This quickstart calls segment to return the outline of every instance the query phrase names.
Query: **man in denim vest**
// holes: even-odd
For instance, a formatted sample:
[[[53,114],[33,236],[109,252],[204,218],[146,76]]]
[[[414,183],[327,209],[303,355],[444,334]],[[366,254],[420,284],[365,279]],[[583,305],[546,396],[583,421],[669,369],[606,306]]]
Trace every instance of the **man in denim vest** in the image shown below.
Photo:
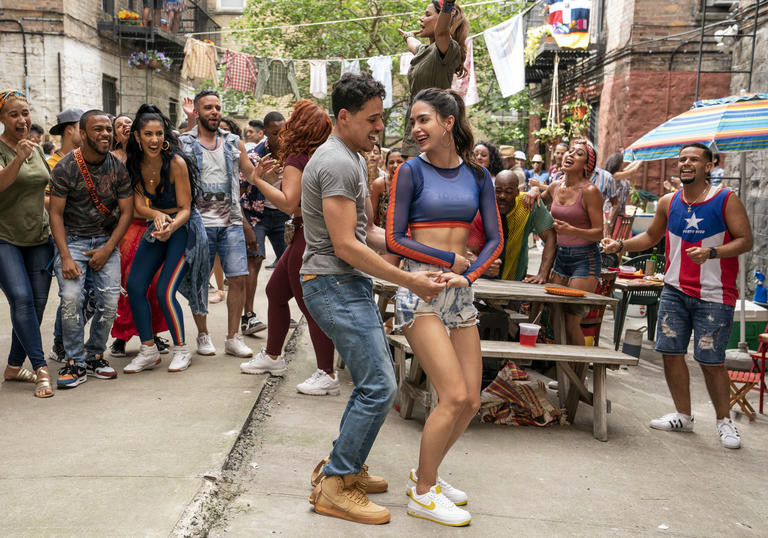
[[[225,353],[239,357],[252,357],[252,351],[243,341],[238,331],[244,303],[246,281],[248,270],[242,212],[239,203],[240,194],[239,171],[247,177],[253,173],[253,166],[248,157],[242,140],[236,135],[219,129],[222,113],[220,95],[212,90],[204,90],[195,95],[192,121],[196,121],[197,125],[179,137],[184,152],[195,160],[201,172],[201,196],[194,202],[201,215],[208,237],[211,268],[218,252],[226,276],[229,281],[229,292],[227,296],[228,328],[225,344]],[[198,355],[215,355],[216,351],[207,327],[207,315],[194,315],[198,330],[197,351]]]

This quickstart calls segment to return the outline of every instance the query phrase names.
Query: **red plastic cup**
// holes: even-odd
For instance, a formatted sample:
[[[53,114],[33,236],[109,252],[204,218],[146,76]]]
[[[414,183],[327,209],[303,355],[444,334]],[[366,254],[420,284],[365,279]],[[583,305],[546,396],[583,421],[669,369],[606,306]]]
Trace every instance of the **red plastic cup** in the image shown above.
[[[536,324],[526,323],[519,323],[520,331],[520,344],[524,346],[535,347],[536,342],[540,328],[540,326]]]

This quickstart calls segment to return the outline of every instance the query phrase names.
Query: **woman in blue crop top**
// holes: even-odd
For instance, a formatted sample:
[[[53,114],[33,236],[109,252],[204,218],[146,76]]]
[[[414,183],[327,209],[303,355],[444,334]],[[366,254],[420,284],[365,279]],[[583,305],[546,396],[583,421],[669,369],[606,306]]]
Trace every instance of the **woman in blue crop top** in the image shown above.
[[[469,513],[434,497],[445,496],[454,503],[466,503],[467,495],[438,478],[438,468],[447,451],[463,432],[479,408],[482,362],[471,283],[485,271],[501,252],[503,243],[494,189],[489,172],[477,164],[473,156],[474,140],[466,118],[463,100],[457,93],[449,90],[426,89],[417,95],[411,111],[412,135],[424,153],[402,164],[393,181],[388,209],[386,234],[388,250],[405,258],[406,271],[440,271],[439,281],[446,283],[446,288],[432,301],[426,302],[405,288],[399,288],[396,297],[396,319],[438,393],[439,403],[424,426],[418,470],[411,470],[408,513],[450,525],[467,524]],[[470,265],[466,257],[469,227],[479,209],[488,241],[474,263]],[[438,506],[437,512],[424,513],[424,506]]]
[[[128,374],[151,368],[161,363],[159,353],[153,337],[151,308],[147,296],[149,286],[158,271],[157,298],[174,343],[174,356],[167,370],[174,372],[185,370],[189,366],[191,355],[184,336],[183,314],[175,294],[185,276],[209,270],[199,264],[201,256],[191,257],[189,245],[205,235],[199,215],[193,207],[194,192],[198,184],[197,166],[182,153],[169,121],[152,105],[141,105],[131,129],[131,134],[127,146],[127,165],[135,192],[134,199],[135,216],[147,219],[149,226],[137,249],[126,284],[131,311],[142,343],[139,354],[123,369]]]

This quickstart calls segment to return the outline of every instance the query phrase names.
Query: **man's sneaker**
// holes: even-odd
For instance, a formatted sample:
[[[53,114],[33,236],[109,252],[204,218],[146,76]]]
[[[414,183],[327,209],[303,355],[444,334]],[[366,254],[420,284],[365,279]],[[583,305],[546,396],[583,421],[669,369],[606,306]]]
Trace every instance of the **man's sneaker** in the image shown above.
[[[212,356],[216,354],[216,350],[214,346],[211,338],[209,334],[205,333],[200,333],[197,337],[197,354],[205,356]]]
[[[469,512],[457,506],[441,492],[441,485],[434,485],[429,491],[422,495],[416,494],[416,488],[412,487],[408,493],[409,501],[407,507],[407,513],[412,516],[424,519],[449,526],[463,526],[468,525],[471,521],[471,516]]]
[[[225,352],[226,354],[242,358],[253,357],[253,350],[245,344],[240,334],[235,334],[233,338],[225,340]]]
[[[77,366],[73,361],[69,361],[59,370],[57,382],[57,388],[64,389],[74,388],[87,381],[87,373],[85,368]]]
[[[125,357],[126,353],[125,349],[126,341],[116,338],[113,342],[110,347],[110,355],[113,357]]]
[[[439,476],[437,478],[437,483],[440,487],[442,494],[457,505],[457,506],[466,505],[468,501],[468,497],[465,492],[454,487],[445,481]],[[417,484],[417,475],[415,469],[411,469],[406,489],[406,495],[408,495],[412,488],[415,488]]]
[[[244,335],[249,335],[266,330],[268,325],[257,319],[255,313],[251,312],[241,317],[241,333]]]
[[[319,514],[335,517],[358,523],[371,524],[383,524],[390,521],[390,514],[389,510],[370,501],[362,487],[357,475],[325,476],[314,489],[309,498],[309,502],[314,505],[314,511]]]
[[[289,328],[294,329],[298,327],[298,321],[290,317]]]
[[[268,373],[274,376],[282,377],[285,373],[287,368],[283,355],[281,355],[276,359],[272,359],[263,348],[262,351],[255,355],[251,360],[240,364],[240,369],[242,373],[249,374],[259,374]]]
[[[86,361],[86,369],[87,375],[95,377],[99,379],[113,379],[117,378],[117,373],[114,368],[110,365],[106,359],[105,360],[101,354],[95,356],[91,359]]]
[[[388,488],[388,481],[383,477],[368,474],[368,468],[367,464],[363,464],[360,472],[352,476],[357,477],[358,481],[361,483],[366,494],[373,494],[386,492]],[[311,475],[311,485],[314,489],[325,476],[322,471],[323,467],[329,463],[330,458],[326,457],[317,464]]]
[[[137,373],[143,370],[151,369],[160,364],[161,360],[159,352],[156,345],[148,346],[141,344],[139,354],[135,356],[131,362],[124,367],[124,374],[132,374]]]
[[[180,372],[186,370],[189,366],[192,357],[188,347],[185,343],[185,345],[174,346],[174,352],[172,360],[168,367],[168,372]]]
[[[159,336],[155,335],[154,340],[156,346],[158,350],[161,355],[168,354],[170,353],[169,346],[170,348],[169,341]]]
[[[312,376],[303,382],[297,385],[297,392],[308,395],[340,395],[340,387],[338,379],[338,373],[335,372],[336,377],[332,379],[329,374],[319,368]]]
[[[56,341],[53,345],[51,350],[46,357],[49,360],[62,363],[66,361],[64,348],[63,343],[56,343]]]
[[[736,449],[740,448],[741,444],[740,436],[735,426],[730,418],[725,418],[717,421],[717,430],[723,447],[731,449]]]
[[[658,430],[682,432],[693,432],[694,420],[693,416],[689,416],[678,412],[673,412],[656,419],[650,420],[650,427]]]

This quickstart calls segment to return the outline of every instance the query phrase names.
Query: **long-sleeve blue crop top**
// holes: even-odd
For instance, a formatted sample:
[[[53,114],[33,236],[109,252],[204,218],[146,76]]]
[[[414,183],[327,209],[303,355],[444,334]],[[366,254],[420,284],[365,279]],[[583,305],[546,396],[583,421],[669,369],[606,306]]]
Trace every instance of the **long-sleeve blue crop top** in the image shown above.
[[[484,169],[484,178],[478,180],[476,171],[464,162],[457,167],[448,169],[436,167],[420,156],[402,164],[396,173],[391,188],[387,216],[386,241],[388,250],[398,255],[422,262],[451,268],[455,261],[455,253],[427,246],[407,236],[408,229],[431,227],[464,227],[468,229],[479,209],[488,242],[483,247],[476,260],[463,274],[471,284],[477,279],[499,255],[503,248],[501,224],[496,202],[494,188],[489,172]]]

